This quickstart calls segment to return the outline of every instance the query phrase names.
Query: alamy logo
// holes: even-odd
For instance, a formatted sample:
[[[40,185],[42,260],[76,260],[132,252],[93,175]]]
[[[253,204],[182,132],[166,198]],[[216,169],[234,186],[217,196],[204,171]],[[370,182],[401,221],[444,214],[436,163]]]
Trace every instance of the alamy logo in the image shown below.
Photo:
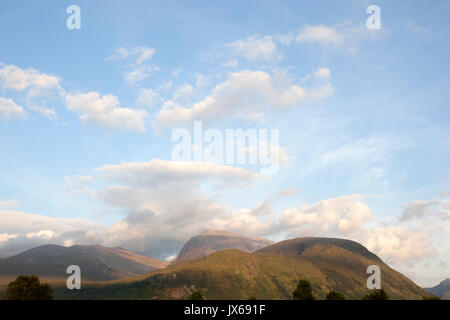
[[[71,15],[67,18],[66,23],[66,25],[69,30],[77,29],[81,29],[81,10],[79,6],[75,5],[71,5],[66,9],[66,13]]]
[[[79,266],[75,265],[69,265],[66,271],[67,274],[71,274],[68,278],[66,284],[68,289],[70,290],[77,289],[81,289],[81,270]]]
[[[371,5],[367,8],[366,12],[367,14],[371,14],[368,18],[366,22],[366,25],[369,30],[377,30],[381,29],[381,11],[379,6],[375,5]]]
[[[378,265],[371,265],[366,269],[367,274],[371,274],[368,278],[366,284],[368,289],[381,289],[381,271]]]
[[[171,161],[203,161],[231,165],[235,164],[240,165],[256,165],[265,166],[260,169],[261,175],[272,175],[278,172],[279,166],[280,151],[279,144],[279,129],[258,129],[226,129],[224,134],[221,130],[212,128],[208,129],[203,132],[203,126],[202,121],[195,121],[193,138],[190,131],[186,129],[177,129],[172,132],[171,142],[179,142],[172,148],[171,157]],[[270,143],[269,140],[269,132],[270,134]]]

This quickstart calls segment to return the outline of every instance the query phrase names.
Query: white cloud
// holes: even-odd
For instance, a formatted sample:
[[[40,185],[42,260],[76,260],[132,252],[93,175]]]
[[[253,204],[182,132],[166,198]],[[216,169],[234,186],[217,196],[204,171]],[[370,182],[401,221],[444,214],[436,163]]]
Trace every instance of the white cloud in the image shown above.
[[[426,34],[428,31],[428,29],[417,24],[410,20],[407,20],[405,23],[405,29],[406,29],[413,32],[421,34]]]
[[[172,76],[175,78],[177,78],[180,74],[181,70],[182,72],[182,67],[180,67],[173,69],[171,72]]]
[[[134,64],[139,65],[146,61],[150,60],[155,53],[155,49],[147,47],[135,47],[130,49],[124,48],[117,48],[114,53],[114,54],[106,58],[105,61],[113,61],[122,60],[130,57],[134,57],[136,59],[135,60]]]
[[[329,69],[327,68],[319,68],[318,70],[314,72],[314,77],[315,77],[322,80],[329,80],[331,75],[331,73]]]
[[[205,76],[207,75],[197,73],[196,75],[195,73],[195,80],[196,80],[195,84],[197,88],[203,87],[204,86],[208,84],[209,82],[208,76]]]
[[[95,171],[102,174],[105,179],[117,181],[136,187],[141,186],[151,187],[161,185],[189,183],[190,184],[197,183],[205,179],[218,179],[222,181],[233,181],[238,182],[239,180],[250,181],[257,178],[258,174],[251,171],[236,167],[228,166],[205,162],[183,162],[154,159],[148,162],[131,162],[118,165],[107,165],[96,169]]]
[[[126,68],[131,70],[124,73],[124,79],[130,84],[135,84],[149,77],[152,72],[158,70],[157,66],[148,64],[152,57],[156,52],[154,48],[144,47],[141,46],[128,49],[126,48],[119,48],[115,50],[114,54],[110,56],[105,59],[106,62],[115,61],[121,61],[126,60],[131,62],[127,64],[123,64],[122,67]]]
[[[427,218],[431,218],[435,220],[446,220],[450,221],[450,202],[443,199],[439,198],[435,200],[423,201],[412,201],[404,205],[403,212],[399,220],[400,222],[413,221],[419,219]]]
[[[176,89],[173,95],[173,99],[176,100],[186,101],[187,100],[191,97],[194,91],[194,89],[191,85],[187,84],[185,84],[176,88]]]
[[[436,251],[434,247],[429,233],[419,229],[412,229],[400,226],[386,226],[367,230],[362,237],[363,242],[369,250],[373,251],[380,255],[388,264],[403,265],[407,265],[411,266],[424,259],[432,256],[436,254]]]
[[[58,120],[56,112],[54,108],[48,108],[37,106],[30,106],[29,108],[39,113],[45,117],[49,119],[57,122]]]
[[[307,165],[310,170],[322,169],[328,167],[335,167],[342,171],[360,169],[365,170],[376,165],[381,165],[387,161],[395,151],[407,149],[411,144],[408,138],[385,133],[386,134],[377,134],[370,136],[345,142],[339,141],[339,145],[335,140],[332,140],[332,145],[325,145],[317,150],[316,154],[311,155],[312,161]]]
[[[343,45],[345,38],[345,36],[335,28],[322,25],[318,25],[312,26],[306,25],[300,29],[295,38],[297,42],[314,42],[322,44]]]
[[[4,98],[0,97],[0,115],[8,119],[22,118],[26,118],[26,113],[23,108],[17,105],[12,99]]]
[[[120,245],[142,252],[150,249],[155,250],[155,244],[162,239],[168,239],[168,244],[179,243],[186,240],[191,236],[205,229],[221,227],[234,220],[242,218],[215,199],[213,195],[223,191],[243,187],[256,181],[260,177],[257,173],[239,168],[211,163],[197,162],[179,162],[154,159],[147,162],[134,162],[103,166],[94,170],[91,176],[97,184],[92,184],[92,179],[88,178],[84,186],[81,178],[77,177],[73,180],[69,180],[71,186],[93,198],[125,215],[125,218],[114,223],[104,234],[104,244],[113,246]],[[161,243],[161,249],[168,246]]]
[[[239,62],[235,59],[231,60],[230,60],[226,62],[222,65],[225,68],[230,68],[237,67],[238,63]]]
[[[263,112],[268,110],[273,107],[278,108],[283,108],[296,106],[307,101],[321,99],[331,94],[333,90],[329,83],[325,83],[310,89],[306,89],[291,83],[290,79],[284,74],[280,74],[272,75],[263,71],[253,71],[245,70],[243,71],[229,74],[227,80],[215,86],[212,93],[201,101],[196,103],[190,108],[185,107],[173,101],[167,101],[162,107],[157,115],[157,121],[160,126],[167,126],[179,124],[185,124],[197,120],[201,120],[206,122],[213,121],[229,117],[235,117],[261,120],[264,116]]]
[[[268,35],[262,37],[258,35],[254,35],[245,39],[240,39],[229,44],[227,46],[231,47],[233,51],[236,55],[242,56],[250,60],[265,60],[269,61],[275,59],[280,59],[280,54],[277,50],[276,43],[273,41],[272,36]]]
[[[23,212],[15,210],[8,210],[0,209],[0,221],[3,230],[10,234],[36,235],[35,236],[49,235],[49,230],[54,234],[81,229],[96,229],[104,225],[94,222],[87,221],[80,219],[54,217],[50,217],[43,215]],[[38,233],[41,231],[46,231],[44,232]]]
[[[156,91],[150,88],[146,89],[145,88],[140,90],[139,94],[136,100],[136,104],[147,107],[153,107],[157,102],[161,101],[161,98]]]
[[[50,217],[37,214],[23,212],[15,210],[6,210],[0,209],[0,224],[2,228],[2,234],[0,234],[0,257],[6,257],[37,246],[50,243],[63,245],[67,240],[71,239],[78,244],[86,244],[101,243],[104,241],[103,234],[107,227],[100,223],[79,219],[55,217]]]
[[[372,219],[373,214],[369,207],[361,201],[362,196],[354,195],[325,200],[312,205],[303,205],[301,209],[293,208],[284,211],[280,223],[281,230],[289,230],[288,234],[292,236],[311,235],[332,235],[349,236],[361,230],[365,223]]]
[[[294,33],[293,32],[289,32],[289,33],[283,35],[279,35],[275,36],[275,39],[283,45],[289,46],[295,39]]]
[[[149,77],[151,73],[155,70],[154,66],[143,65],[139,65],[135,67],[134,67],[132,71],[126,72],[124,75],[124,79],[130,84],[134,84],[143,80]]]
[[[5,233],[1,233],[0,236],[0,244],[7,241],[11,239],[17,238],[20,235],[16,234],[11,234]]]
[[[167,256],[164,260],[168,262],[171,262],[177,258],[177,255],[170,255],[168,256]]]
[[[8,209],[16,207],[18,205],[18,201],[14,199],[10,200],[4,201],[0,201],[0,209]]]
[[[0,63],[0,79],[4,88],[16,90],[21,91],[28,89],[32,90],[33,95],[36,95],[42,90],[54,88],[59,88],[60,78],[55,76],[42,73],[32,68],[22,69],[16,66],[12,65],[5,65]]]
[[[66,102],[67,108],[71,111],[79,113],[81,121],[84,123],[92,123],[104,126],[113,129],[120,129],[138,131],[145,131],[145,119],[147,114],[144,110],[138,109],[125,108],[121,107],[118,98],[110,93],[102,96],[96,92],[91,92],[84,94],[66,94]]]
[[[55,232],[51,230],[39,230],[41,231],[27,233],[26,236],[28,238],[36,238],[51,239],[55,236]]]

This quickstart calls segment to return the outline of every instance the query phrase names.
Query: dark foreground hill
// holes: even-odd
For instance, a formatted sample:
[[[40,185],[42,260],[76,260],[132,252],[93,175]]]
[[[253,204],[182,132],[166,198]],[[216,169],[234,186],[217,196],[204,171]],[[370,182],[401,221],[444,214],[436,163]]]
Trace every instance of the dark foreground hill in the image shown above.
[[[162,270],[138,277],[85,286],[82,291],[57,290],[56,295],[60,298],[85,299],[185,299],[193,290],[198,289],[209,299],[247,299],[253,295],[258,299],[290,299],[293,291],[299,279],[306,279],[311,282],[315,296],[322,300],[330,289],[342,292],[349,299],[359,299],[368,292],[366,287],[367,267],[374,264],[381,268],[382,286],[393,299],[419,299],[430,294],[407,278],[387,265],[378,257],[356,242],[340,239],[314,238],[299,238],[278,243],[253,253],[249,253],[234,249],[219,251],[201,259],[180,261]]]
[[[434,287],[430,288],[426,288],[426,290],[427,290],[433,294],[445,300],[450,300],[450,278],[443,281]]]
[[[229,232],[218,230],[207,230],[192,238],[184,245],[175,261],[176,262],[184,260],[193,260],[205,257],[215,252],[227,249],[237,249],[246,252],[252,252],[274,243],[271,240],[249,237]]]
[[[13,256],[0,260],[0,283],[2,279],[10,279],[22,274],[27,275],[34,274],[44,279],[54,280],[59,279],[67,279],[66,269],[70,265],[78,265],[81,270],[82,281],[102,281],[118,279],[140,275],[165,267],[167,263],[156,259],[136,254],[120,248],[110,248],[97,245],[87,246],[77,245],[69,247],[65,247],[56,245],[45,245],[34,248]]]

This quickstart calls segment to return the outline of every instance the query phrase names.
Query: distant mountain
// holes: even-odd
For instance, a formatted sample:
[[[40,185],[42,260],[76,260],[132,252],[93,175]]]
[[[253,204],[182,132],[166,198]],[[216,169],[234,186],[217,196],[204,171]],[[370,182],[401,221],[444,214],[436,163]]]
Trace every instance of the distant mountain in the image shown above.
[[[81,270],[82,281],[103,281],[136,276],[166,267],[168,263],[152,258],[136,254],[125,250],[121,248],[110,248],[97,245],[87,246],[77,245],[69,247],[65,247],[56,245],[46,245],[34,248],[13,256],[0,260],[0,278],[8,278],[15,277],[22,274],[26,275],[33,274],[49,279],[67,279],[66,269],[70,265],[78,265]]]
[[[450,278],[443,281],[439,284],[434,287],[430,288],[426,288],[426,290],[427,290],[433,294],[440,297],[442,299],[446,300],[450,300]]]
[[[138,277],[85,286],[82,292],[62,290],[56,292],[57,298],[78,299],[185,299],[194,289],[200,289],[207,299],[247,299],[253,295],[258,299],[291,299],[293,291],[299,279],[306,279],[311,282],[314,295],[319,299],[323,299],[329,290],[341,291],[348,299],[361,299],[368,291],[366,284],[367,277],[366,270],[369,265],[378,265],[381,270],[382,286],[392,299],[420,299],[424,296],[431,296],[428,292],[385,264],[381,259],[357,242],[341,239],[317,238],[298,238],[277,243],[253,253],[249,253],[234,249],[219,251],[197,260],[186,260],[175,263],[162,270]]]
[[[274,243],[273,241],[257,238],[244,236],[239,234],[218,230],[207,230],[191,238],[182,248],[175,262],[186,260],[193,260],[205,257],[215,252],[227,249],[237,249],[246,252],[252,252]]]

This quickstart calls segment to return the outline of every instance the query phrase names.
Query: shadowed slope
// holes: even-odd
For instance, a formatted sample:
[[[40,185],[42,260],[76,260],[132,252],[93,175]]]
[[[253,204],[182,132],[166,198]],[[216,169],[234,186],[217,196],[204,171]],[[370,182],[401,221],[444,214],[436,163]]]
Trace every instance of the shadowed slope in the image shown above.
[[[81,272],[83,281],[101,281],[117,279],[134,276],[147,273],[164,267],[168,264],[156,259],[135,254],[120,248],[108,248],[97,245],[89,246],[84,246],[78,245],[70,247],[66,247],[55,245],[46,245],[34,248],[13,256],[0,260],[0,277],[33,274],[46,278],[67,278],[66,270],[69,265],[77,265],[81,268]]]

